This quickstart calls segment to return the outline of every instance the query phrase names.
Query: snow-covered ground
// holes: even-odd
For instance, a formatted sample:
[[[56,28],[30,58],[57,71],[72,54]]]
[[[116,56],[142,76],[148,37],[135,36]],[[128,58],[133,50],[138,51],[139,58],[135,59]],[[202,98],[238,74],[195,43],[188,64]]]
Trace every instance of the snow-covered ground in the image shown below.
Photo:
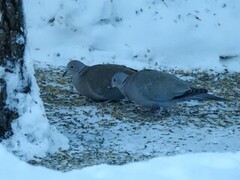
[[[99,1],[89,0],[71,0],[67,2],[63,0],[54,0],[50,2],[46,0],[36,1],[25,0],[25,8],[29,40],[28,47],[32,59],[55,65],[65,65],[71,59],[82,59],[83,62],[90,65],[100,63],[116,63],[123,64],[137,68],[153,67],[157,62],[158,66],[176,67],[184,69],[195,68],[213,69],[217,70],[225,68],[219,61],[219,56],[224,55],[236,56],[240,54],[239,49],[240,29],[239,12],[240,2],[236,0],[227,3],[225,0],[193,0],[189,1],[181,0],[167,0],[163,1],[159,0],[123,0],[119,1],[115,0],[103,0]],[[228,69],[238,71],[240,63],[239,58],[231,61]]]
[[[0,158],[2,162],[0,166],[1,176],[1,180],[11,180],[20,179],[29,180],[33,179],[38,180],[46,179],[71,180],[83,179],[86,180],[123,180],[121,179],[132,180],[158,179],[165,180],[211,180],[215,179],[222,180],[238,180],[240,176],[240,153],[226,153],[222,154],[218,153],[189,154],[171,157],[162,157],[153,159],[145,162],[133,163],[122,166],[118,166],[102,165],[85,168],[81,170],[75,170],[70,172],[64,173],[51,170],[41,167],[33,167],[20,160],[9,153],[0,145]]]
[[[49,64],[55,66],[65,66],[70,59],[78,59],[89,65],[101,63],[112,63],[123,64],[137,69],[148,68],[171,68],[189,70],[197,68],[204,70],[213,69],[217,72],[227,68],[231,72],[240,72],[240,20],[240,1],[234,0],[228,2],[224,0],[194,0],[190,1],[180,0],[120,0],[103,0],[99,1],[89,0],[71,0],[67,1],[61,0],[24,0],[24,6],[26,18],[27,37],[26,58],[27,67],[33,81],[34,90],[30,96],[24,97],[19,97],[20,102],[19,109],[21,117],[13,124],[14,136],[0,144],[0,158],[2,163],[0,165],[1,179],[38,179],[42,178],[75,179],[79,178],[88,179],[236,179],[240,179],[240,153],[222,153],[188,154],[170,157],[162,157],[143,162],[133,163],[122,166],[99,165],[65,173],[58,172],[39,167],[33,167],[19,160],[9,153],[5,149],[16,153],[27,160],[37,157],[43,157],[59,150],[68,148],[68,139],[61,134],[57,129],[49,124],[45,114],[41,99],[39,97],[39,90],[34,76],[33,65],[37,60],[39,66],[45,67]],[[18,77],[8,77],[14,86]],[[221,55],[229,58],[220,58]]]

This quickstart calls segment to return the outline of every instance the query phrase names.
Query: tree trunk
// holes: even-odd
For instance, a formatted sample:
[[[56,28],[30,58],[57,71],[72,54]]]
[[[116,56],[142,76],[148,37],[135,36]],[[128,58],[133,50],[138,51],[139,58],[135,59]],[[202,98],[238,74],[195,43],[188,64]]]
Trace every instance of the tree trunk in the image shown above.
[[[11,122],[19,116],[17,112],[18,111],[13,109],[15,108],[11,108],[6,105],[6,99],[8,98],[8,94],[7,90],[8,82],[5,77],[6,73],[15,73],[17,72],[23,85],[22,87],[22,92],[26,93],[30,93],[30,84],[29,80],[24,77],[24,58],[23,60],[24,55],[25,43],[24,22],[23,9],[22,4],[22,0],[0,0],[0,66],[4,68],[1,68],[0,71],[5,71],[0,73],[0,138],[4,137],[7,132],[11,132]],[[21,69],[18,72],[16,70],[17,68]]]

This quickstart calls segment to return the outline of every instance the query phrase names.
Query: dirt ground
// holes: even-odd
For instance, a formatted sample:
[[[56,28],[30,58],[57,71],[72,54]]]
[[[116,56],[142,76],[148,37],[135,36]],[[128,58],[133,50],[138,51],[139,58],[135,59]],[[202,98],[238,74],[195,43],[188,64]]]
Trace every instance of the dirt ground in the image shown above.
[[[35,73],[45,107],[46,114],[51,125],[54,126],[69,139],[70,145],[70,149],[66,151],[61,150],[57,153],[49,156],[43,159],[37,159],[29,162],[32,164],[39,165],[43,165],[50,168],[66,171],[103,163],[120,165],[131,162],[145,160],[159,156],[165,156],[193,152],[224,152],[229,151],[234,152],[240,150],[240,144],[239,140],[240,132],[240,73],[230,73],[227,71],[220,73],[214,72],[213,70],[207,71],[195,70],[191,71],[173,70],[167,72],[174,74],[182,79],[189,81],[191,84],[208,89],[210,93],[229,99],[231,102],[219,102],[209,101],[201,102],[193,101],[180,103],[173,107],[165,114],[161,115],[157,115],[145,108],[137,106],[130,102],[124,101],[116,103],[107,102],[101,103],[95,103],[78,94],[71,84],[71,77],[61,77],[64,71],[64,67],[57,68],[49,66],[48,68],[43,68],[35,67]]]

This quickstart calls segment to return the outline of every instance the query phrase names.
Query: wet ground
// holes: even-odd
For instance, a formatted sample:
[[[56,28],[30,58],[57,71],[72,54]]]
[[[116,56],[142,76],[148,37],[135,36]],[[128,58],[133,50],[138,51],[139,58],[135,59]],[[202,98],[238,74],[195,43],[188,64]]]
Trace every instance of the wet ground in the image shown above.
[[[240,135],[240,73],[230,73],[226,71],[222,73],[217,73],[213,71],[205,71],[195,70],[191,71],[173,70],[167,71],[189,82],[200,87],[204,87],[214,94],[232,100],[229,102],[216,102],[212,101],[200,102],[195,101],[180,103],[173,107],[165,114],[161,115],[157,115],[145,108],[137,106],[130,102],[124,101],[117,103],[95,103],[79,95],[72,87],[70,77],[61,77],[64,71],[63,67],[56,68],[50,66],[47,68],[42,68],[36,67],[36,76],[44,103],[47,116],[51,125],[55,126],[58,130],[68,138],[70,142],[70,149],[66,151],[60,151],[55,154],[42,159],[30,161],[33,164],[40,164],[50,168],[66,171],[87,166],[104,163],[111,164],[124,164],[129,162],[146,160],[158,156],[165,156],[193,152],[224,152],[229,151],[234,152],[240,150],[240,141],[238,140]]]

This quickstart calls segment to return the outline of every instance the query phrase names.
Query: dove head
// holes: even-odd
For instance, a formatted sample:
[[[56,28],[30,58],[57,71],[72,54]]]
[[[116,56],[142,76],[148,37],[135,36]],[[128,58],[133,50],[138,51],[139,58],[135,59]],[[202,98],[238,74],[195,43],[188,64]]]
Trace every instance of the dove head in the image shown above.
[[[77,74],[87,67],[86,65],[81,62],[76,60],[74,60],[70,61],[67,65],[66,70],[63,75],[64,76],[67,74],[69,74],[73,76]]]
[[[111,85],[112,83],[112,87],[116,87],[120,89],[122,88],[129,75],[126,74],[122,72],[119,72],[113,75]]]

